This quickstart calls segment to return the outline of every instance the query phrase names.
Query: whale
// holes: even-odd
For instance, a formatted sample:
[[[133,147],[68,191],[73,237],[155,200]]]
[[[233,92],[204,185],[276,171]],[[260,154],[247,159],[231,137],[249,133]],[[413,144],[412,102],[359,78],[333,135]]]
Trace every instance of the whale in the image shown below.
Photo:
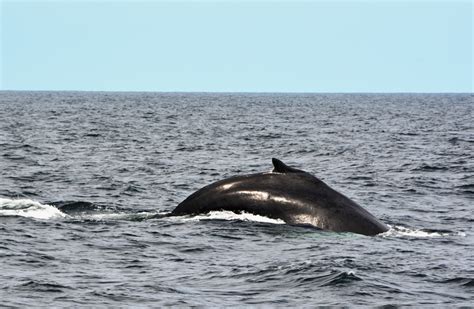
[[[213,211],[230,211],[237,214],[246,213],[282,220],[289,225],[308,226],[323,230],[338,232],[347,232],[371,236],[386,232],[388,227],[354,201],[330,187],[320,179],[307,172],[287,165],[278,159],[272,158],[273,170],[269,172],[235,176],[209,184],[190,195],[173,210],[170,215],[175,216],[204,214]]]

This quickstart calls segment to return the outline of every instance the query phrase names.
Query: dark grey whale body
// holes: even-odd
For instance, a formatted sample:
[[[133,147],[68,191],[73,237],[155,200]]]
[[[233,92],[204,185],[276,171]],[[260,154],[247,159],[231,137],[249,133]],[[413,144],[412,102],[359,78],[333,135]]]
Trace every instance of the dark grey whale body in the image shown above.
[[[211,211],[227,210],[237,213],[245,212],[282,220],[289,224],[302,225],[310,225],[321,229],[339,232],[351,232],[366,235],[375,235],[387,231],[388,227],[356,203],[340,193],[334,190],[317,178],[304,171],[289,167],[279,160],[272,159],[274,167],[272,172],[232,177],[209,185],[197,191],[184,200],[172,211],[171,215],[185,215],[207,213]]]

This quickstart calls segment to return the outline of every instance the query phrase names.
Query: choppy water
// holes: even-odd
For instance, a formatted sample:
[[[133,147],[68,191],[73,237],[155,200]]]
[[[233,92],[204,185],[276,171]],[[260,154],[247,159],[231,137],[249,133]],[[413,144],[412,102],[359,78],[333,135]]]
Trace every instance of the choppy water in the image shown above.
[[[473,94],[421,95],[200,94],[33,92],[0,92],[0,297],[2,305],[25,307],[115,306],[144,307],[172,305],[234,306],[249,305],[292,306],[339,305],[359,306],[408,305],[470,305],[474,304],[473,208],[474,186],[474,139]],[[169,212],[181,201],[200,187],[229,176],[271,170],[271,157],[277,157],[289,164],[312,173],[357,202],[391,227],[390,232],[374,237],[345,233],[323,232],[284,224],[278,221],[246,214],[239,215],[223,212],[195,217],[155,218],[155,214]]]

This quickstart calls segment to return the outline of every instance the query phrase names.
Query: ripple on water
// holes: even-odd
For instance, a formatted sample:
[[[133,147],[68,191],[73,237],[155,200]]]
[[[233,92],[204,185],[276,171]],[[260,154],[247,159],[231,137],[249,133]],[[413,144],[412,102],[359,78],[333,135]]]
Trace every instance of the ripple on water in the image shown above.
[[[1,91],[0,96],[0,296],[3,306],[28,307],[55,305],[59,307],[194,307],[260,306],[280,307],[351,306],[370,307],[385,306],[472,307],[473,263],[472,202],[474,169],[472,152],[472,94],[272,94],[9,92]],[[192,217],[171,218],[163,216],[194,191],[211,182],[235,175],[271,170],[271,157],[280,158],[323,179],[391,226],[388,232],[375,237],[320,231],[287,225],[279,221],[248,214],[216,213]]]

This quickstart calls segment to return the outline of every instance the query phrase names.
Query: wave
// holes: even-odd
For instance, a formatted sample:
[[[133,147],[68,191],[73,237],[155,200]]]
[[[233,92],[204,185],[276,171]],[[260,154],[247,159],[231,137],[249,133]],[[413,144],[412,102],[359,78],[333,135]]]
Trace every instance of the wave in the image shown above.
[[[152,219],[159,219],[166,218],[170,220],[182,222],[208,220],[245,221],[274,224],[286,224],[282,219],[274,219],[267,217],[244,212],[238,214],[230,211],[214,211],[204,214],[192,216],[169,216],[169,213],[158,212],[133,212],[116,209],[112,209],[89,202],[77,201],[65,201],[46,203],[45,204],[29,199],[18,199],[0,198],[0,217],[9,217],[13,216],[40,219],[55,219],[62,218],[76,220],[83,220],[100,221],[117,220],[140,221]],[[455,232],[448,230],[424,229],[415,229],[402,226],[393,226],[389,225],[388,231],[377,236],[381,237],[401,237],[428,238],[452,236],[466,237],[465,232]]]
[[[454,278],[448,279],[442,281],[438,281],[438,283],[452,283],[457,284],[460,286],[470,287],[474,287],[474,278],[466,277],[458,277]]]
[[[278,219],[274,219],[267,217],[258,215],[250,214],[252,213],[243,212],[239,214],[229,211],[211,211],[210,213],[188,217],[169,217],[172,218],[177,218],[183,221],[190,221],[213,220],[222,220],[231,221],[235,220],[244,221],[249,221],[265,223],[278,224],[287,224],[282,220]]]
[[[138,221],[142,221],[147,219],[158,218],[165,216],[165,214],[157,212],[135,212],[115,207],[107,206],[85,201],[58,201],[49,203],[73,219],[97,221],[119,220]]]
[[[466,194],[470,194],[468,195],[474,194],[474,184],[466,184],[464,185],[460,185],[455,188],[459,190],[459,192]]]
[[[72,289],[71,287],[54,282],[50,281],[32,280],[26,281],[28,282],[23,283],[16,287],[19,289],[29,290],[35,292],[52,292],[59,293],[64,292],[65,289]]]
[[[99,221],[112,220],[122,220],[139,221],[159,217],[164,215],[157,212],[137,212],[137,213],[106,209],[106,207],[97,205],[93,203],[80,201],[65,201],[46,203],[42,203],[29,199],[16,199],[0,198],[0,217],[8,217],[12,216],[33,218],[38,219],[54,219],[61,218]]]
[[[427,172],[434,171],[444,171],[449,170],[449,167],[447,166],[442,166],[434,164],[428,164],[424,163],[419,166],[411,170],[414,171],[429,171]]]
[[[349,285],[357,281],[362,281],[363,279],[355,274],[355,271],[351,269],[342,270],[334,269],[321,268],[321,266],[310,261],[303,261],[305,262],[300,262],[285,264],[275,264],[267,266],[266,268],[248,271],[238,272],[232,275],[233,278],[240,279],[245,279],[245,281],[259,284],[278,281],[283,282],[287,286],[294,286],[303,287],[305,286],[318,287],[344,285]],[[215,277],[221,278],[222,274],[216,274]]]
[[[325,286],[344,285],[349,284],[355,281],[360,281],[363,279],[355,275],[354,271],[330,271],[332,272],[300,278],[297,280],[301,283],[309,283],[314,284],[321,287]]]
[[[425,238],[430,238],[450,236],[461,236],[465,238],[466,234],[462,232],[455,232],[447,230],[423,229],[415,229],[409,228],[402,226],[394,226],[388,225],[389,229],[388,231],[379,235],[379,236],[384,237],[402,237]]]
[[[141,221],[149,219],[159,218],[163,217],[168,213],[150,212],[140,212],[136,213],[124,212],[117,213],[104,213],[86,214],[78,215],[74,217],[81,220],[102,221],[116,220],[137,221]]]
[[[0,217],[11,216],[29,217],[30,218],[43,219],[64,218],[68,216],[57,208],[53,206],[46,204],[42,204],[36,201],[29,199],[14,199],[0,198]]]

